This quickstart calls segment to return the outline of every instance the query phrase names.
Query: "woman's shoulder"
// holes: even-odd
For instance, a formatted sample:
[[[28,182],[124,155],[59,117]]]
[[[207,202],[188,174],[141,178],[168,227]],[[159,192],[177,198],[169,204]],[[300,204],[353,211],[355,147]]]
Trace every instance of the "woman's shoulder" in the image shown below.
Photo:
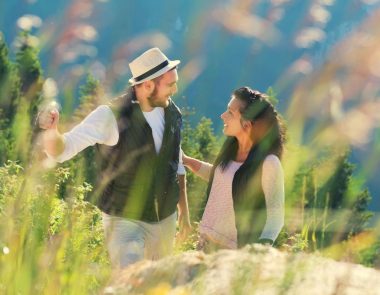
[[[264,161],[262,169],[262,180],[263,186],[270,187],[274,187],[283,183],[284,172],[283,171],[280,159],[275,155],[273,154],[269,154],[264,160]]]
[[[266,156],[263,162],[263,169],[281,169],[282,167],[281,162],[277,155],[273,154],[270,154]]]

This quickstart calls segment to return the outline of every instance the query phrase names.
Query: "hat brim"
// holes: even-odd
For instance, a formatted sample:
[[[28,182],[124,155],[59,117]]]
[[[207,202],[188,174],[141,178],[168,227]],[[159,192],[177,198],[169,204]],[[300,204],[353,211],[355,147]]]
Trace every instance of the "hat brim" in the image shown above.
[[[134,78],[129,79],[129,84],[130,82],[131,86],[137,85],[149,80],[151,80],[162,75],[171,70],[179,64],[180,64],[180,60],[176,60],[170,61],[169,59],[169,64],[165,67],[153,74],[149,76],[144,79],[137,81],[136,82]]]

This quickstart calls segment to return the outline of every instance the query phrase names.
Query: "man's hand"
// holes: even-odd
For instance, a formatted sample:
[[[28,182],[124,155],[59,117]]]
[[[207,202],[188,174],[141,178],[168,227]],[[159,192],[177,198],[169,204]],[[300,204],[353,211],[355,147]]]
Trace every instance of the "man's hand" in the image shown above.
[[[190,234],[191,234],[192,228],[190,222],[189,215],[187,214],[179,213],[178,219],[179,231],[177,235],[177,239],[180,244],[186,241]]]
[[[54,109],[48,108],[50,109],[43,110],[39,112],[38,117],[38,123],[39,127],[46,130],[51,129],[57,129],[58,124],[59,120],[59,114],[58,110],[54,108]]]
[[[191,232],[191,226],[190,222],[188,204],[187,200],[186,181],[186,175],[178,175],[179,182],[180,194],[178,205],[178,216],[179,232],[177,235],[177,242],[180,244],[184,242],[189,236]]]
[[[48,105],[41,110],[38,115],[36,124],[37,123],[40,128],[46,130],[42,134],[41,139],[42,137],[42,144],[44,149],[49,155],[54,157],[59,155],[63,152],[64,148],[64,141],[62,136],[58,130],[59,117],[58,104],[54,102]]]

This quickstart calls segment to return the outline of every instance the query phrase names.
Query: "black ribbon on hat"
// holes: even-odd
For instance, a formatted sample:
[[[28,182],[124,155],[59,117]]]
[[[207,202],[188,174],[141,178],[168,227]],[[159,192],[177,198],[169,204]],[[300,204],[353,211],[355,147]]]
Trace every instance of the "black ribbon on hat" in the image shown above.
[[[143,74],[135,78],[135,82],[138,82],[152,75],[165,67],[170,63],[168,62],[170,61],[166,60],[165,61],[155,67]]]

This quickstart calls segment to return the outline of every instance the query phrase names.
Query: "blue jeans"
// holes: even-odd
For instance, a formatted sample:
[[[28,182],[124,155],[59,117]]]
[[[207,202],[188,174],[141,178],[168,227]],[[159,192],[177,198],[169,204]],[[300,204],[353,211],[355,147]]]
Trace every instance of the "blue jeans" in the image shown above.
[[[143,259],[156,260],[168,255],[173,252],[174,239],[176,231],[176,213],[175,213],[161,221],[152,223],[129,219],[113,216],[103,213],[103,220],[106,242],[112,266],[116,268],[122,268]]]

